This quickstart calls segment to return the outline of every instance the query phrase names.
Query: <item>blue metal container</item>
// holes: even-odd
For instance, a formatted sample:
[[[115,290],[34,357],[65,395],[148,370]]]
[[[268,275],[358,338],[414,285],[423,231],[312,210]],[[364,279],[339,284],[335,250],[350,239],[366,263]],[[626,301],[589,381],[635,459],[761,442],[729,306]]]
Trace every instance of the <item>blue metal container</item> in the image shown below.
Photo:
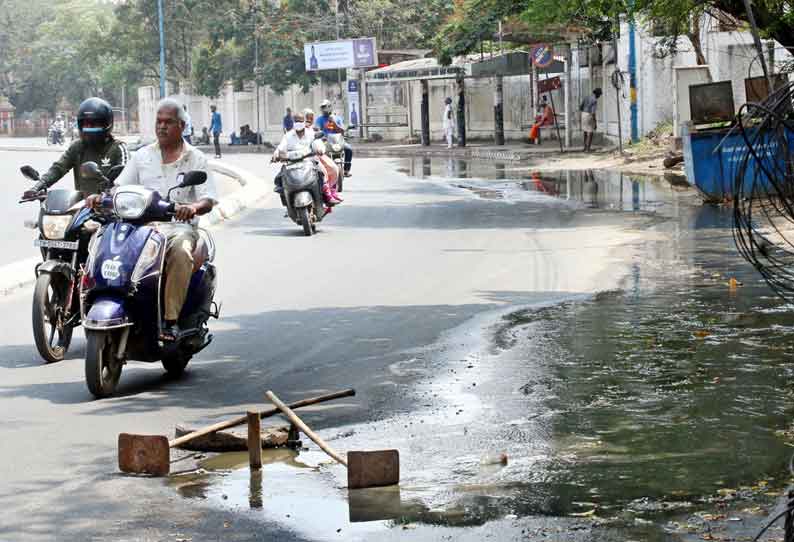
[[[778,138],[771,132],[758,133],[757,129],[746,129],[747,138],[755,143],[753,147],[760,158],[763,168],[759,169],[756,159],[747,155],[748,148],[745,139],[737,128],[731,133],[728,128],[707,130],[691,133],[686,125],[683,128],[683,143],[685,170],[688,180],[695,185],[706,203],[715,203],[733,200],[737,175],[746,159],[742,190],[747,194],[754,188],[768,191],[771,185],[768,178],[770,174],[782,179],[785,168],[781,154],[778,150]],[[794,133],[787,128],[786,137],[790,152],[794,152]]]

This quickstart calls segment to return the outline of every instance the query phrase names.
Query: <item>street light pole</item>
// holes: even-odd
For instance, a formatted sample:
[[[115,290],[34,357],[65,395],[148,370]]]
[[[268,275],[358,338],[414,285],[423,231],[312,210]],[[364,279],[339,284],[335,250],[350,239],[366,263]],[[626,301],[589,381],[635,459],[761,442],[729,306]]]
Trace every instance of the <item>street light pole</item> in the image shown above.
[[[160,65],[159,69],[160,81],[160,99],[164,98],[166,93],[165,72],[165,45],[164,36],[163,13],[163,9],[162,0],[158,0],[159,31],[160,51]]]
[[[255,35],[255,82],[256,104],[256,111],[257,141],[260,133],[260,96],[258,78],[259,74],[258,51],[258,36]]]
[[[337,42],[340,38],[339,17],[339,0],[335,0],[335,15],[336,37]],[[338,69],[337,71],[340,99],[343,94],[341,84],[341,69]]]
[[[256,111],[257,143],[259,143],[260,133],[260,102],[258,78],[259,74],[258,41],[257,23],[258,19],[258,0],[255,1],[256,15],[254,21],[255,52],[255,68],[254,73],[255,77]]]

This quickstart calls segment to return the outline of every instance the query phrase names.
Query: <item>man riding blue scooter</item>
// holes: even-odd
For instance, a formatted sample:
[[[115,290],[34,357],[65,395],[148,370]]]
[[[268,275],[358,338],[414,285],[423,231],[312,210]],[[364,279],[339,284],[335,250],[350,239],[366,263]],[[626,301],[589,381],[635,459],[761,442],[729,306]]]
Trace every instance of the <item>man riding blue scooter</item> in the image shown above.
[[[182,132],[187,121],[186,113],[179,103],[173,100],[163,99],[158,106],[156,121],[157,142],[141,149],[136,153],[115,182],[116,186],[139,184],[165,193],[179,184],[179,174],[194,170],[207,172],[207,181],[199,186],[175,190],[176,220],[185,224],[160,224],[160,228],[167,237],[165,301],[163,340],[173,340],[178,334],[177,321],[186,297],[194,263],[192,255],[199,237],[195,227],[198,222],[198,216],[209,213],[217,202],[215,183],[204,154],[184,141]]]
[[[205,155],[184,141],[182,134],[185,125],[184,110],[179,103],[166,98],[158,104],[156,122],[157,142],[137,151],[115,182],[113,197],[93,196],[88,200],[91,206],[113,207],[113,218],[95,238],[89,248],[89,260],[81,291],[86,337],[86,380],[90,391],[97,397],[105,397],[113,393],[123,365],[128,359],[149,362],[161,361],[170,374],[181,374],[191,357],[209,344],[212,338],[207,325],[208,318],[219,316],[213,299],[215,291],[214,243],[209,232],[197,228],[198,216],[211,211],[216,201],[215,185]],[[89,175],[102,176],[96,163],[86,163],[83,167]]]
[[[326,98],[320,105],[321,115],[315,121],[315,128],[321,131],[326,135],[333,133],[344,133],[344,123],[341,117],[337,115],[333,115],[331,102]],[[353,149],[350,144],[346,142],[344,144],[344,177],[351,177],[350,171],[352,164]]]

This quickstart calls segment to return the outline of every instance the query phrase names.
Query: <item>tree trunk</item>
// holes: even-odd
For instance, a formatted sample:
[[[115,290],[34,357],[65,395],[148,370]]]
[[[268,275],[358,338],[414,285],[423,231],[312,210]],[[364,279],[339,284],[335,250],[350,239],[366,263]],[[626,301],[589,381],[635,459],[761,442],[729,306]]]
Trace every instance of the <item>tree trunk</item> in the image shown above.
[[[758,2],[753,2],[753,9],[757,25],[760,30],[764,31],[767,36],[777,41],[786,48],[794,48],[794,26],[788,25],[782,23],[785,8],[782,2],[778,3],[772,2],[759,4]],[[747,21],[747,15],[743,0],[714,0],[713,6],[743,21]]]
[[[696,57],[696,63],[699,65],[704,65],[708,63],[703,52],[700,30],[700,19],[702,16],[702,12],[699,12],[692,15],[691,18],[690,31],[686,34],[693,47]]]

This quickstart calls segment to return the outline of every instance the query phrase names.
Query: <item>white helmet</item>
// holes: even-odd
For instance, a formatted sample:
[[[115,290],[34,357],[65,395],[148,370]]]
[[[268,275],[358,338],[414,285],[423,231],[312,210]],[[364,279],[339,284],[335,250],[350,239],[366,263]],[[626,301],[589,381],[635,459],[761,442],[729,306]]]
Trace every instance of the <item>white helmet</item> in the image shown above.
[[[330,100],[326,99],[321,102],[320,106],[320,110],[324,113],[330,113],[332,108],[332,104],[331,104]]]

